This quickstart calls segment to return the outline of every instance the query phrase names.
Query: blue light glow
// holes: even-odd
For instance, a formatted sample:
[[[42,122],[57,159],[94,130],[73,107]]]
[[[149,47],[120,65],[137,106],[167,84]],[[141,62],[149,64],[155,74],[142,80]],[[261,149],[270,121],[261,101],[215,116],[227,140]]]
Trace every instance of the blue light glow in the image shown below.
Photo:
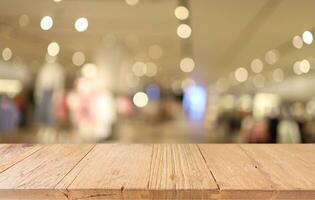
[[[147,86],[146,91],[147,96],[148,94],[149,99],[154,100],[156,100],[160,98],[160,89],[158,85],[154,84],[151,84]]]
[[[207,94],[205,88],[197,85],[198,86],[191,86],[187,88],[184,90],[184,94],[183,103],[184,109],[189,118],[190,119],[195,121],[202,120],[206,109],[207,101]]]

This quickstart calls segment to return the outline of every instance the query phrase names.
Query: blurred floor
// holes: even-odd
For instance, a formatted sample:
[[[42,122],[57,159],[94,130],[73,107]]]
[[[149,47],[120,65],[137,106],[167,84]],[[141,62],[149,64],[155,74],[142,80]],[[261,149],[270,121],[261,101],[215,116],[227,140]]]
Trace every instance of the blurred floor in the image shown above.
[[[140,143],[185,143],[189,142],[194,143],[198,143],[209,142],[209,134],[205,134],[202,124],[198,123],[194,124],[188,123],[185,121],[174,121],[154,123],[144,123],[140,121],[132,120],[124,120],[115,125],[113,135],[109,138],[105,140],[84,140],[73,130],[40,130],[39,128],[35,128],[16,132],[13,134],[0,136],[0,143],[36,143],[34,142],[42,143],[70,143],[103,142],[118,142],[127,143],[131,142]]]

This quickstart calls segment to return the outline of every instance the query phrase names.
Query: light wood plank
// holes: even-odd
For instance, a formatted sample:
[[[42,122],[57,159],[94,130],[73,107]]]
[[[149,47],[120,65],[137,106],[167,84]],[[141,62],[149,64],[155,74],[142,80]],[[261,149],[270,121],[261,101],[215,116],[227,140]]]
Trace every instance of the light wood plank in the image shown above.
[[[312,146],[300,146],[300,150],[293,150],[296,148],[292,145],[244,145],[201,145],[199,147],[220,188],[220,193],[219,198],[224,199],[263,199],[267,198],[274,199],[315,199],[315,175],[314,157],[311,162],[305,160],[302,155],[309,155],[315,152]]]
[[[6,190],[0,189],[0,199],[3,200],[69,200],[69,198],[64,194],[62,192],[51,189],[22,189],[10,190]]]
[[[197,146],[192,144],[160,144],[158,145],[154,145],[152,159],[149,187],[152,192],[152,198],[159,199],[209,199],[211,195],[216,194],[218,190],[217,185],[212,176]]]
[[[256,167],[266,174],[268,174],[270,180],[273,184],[275,189],[282,190],[315,190],[315,146],[311,145],[305,145],[301,149],[297,145],[241,145],[241,147],[247,155],[255,159]]]
[[[21,161],[32,154],[37,151],[43,147],[42,145],[24,144],[3,144],[1,145],[0,146],[0,173],[6,170],[15,164]]]
[[[10,199],[19,198],[21,191],[28,192],[33,195],[33,199],[44,199],[48,198],[46,194],[50,194],[51,199],[54,199],[54,196],[65,196],[59,191],[54,189],[55,187],[74,166],[78,164],[83,157],[92,149],[94,145],[69,145],[61,144],[59,145],[48,145],[33,154],[0,174],[0,197],[10,194],[12,194],[6,198]],[[36,194],[32,194],[32,190],[38,190]],[[31,195],[26,195],[24,199],[32,199],[28,197]],[[14,197],[14,193],[18,195]]]
[[[32,146],[22,145],[0,145],[0,152],[3,158],[0,162],[3,170],[0,174],[0,199],[13,200],[37,200],[70,199],[74,200],[85,199],[94,200],[117,199],[284,199],[315,199],[315,145],[258,145],[236,144],[232,145],[212,144],[203,144],[199,145],[189,144],[166,144],[146,145],[134,144],[130,145],[108,144],[99,144],[97,145],[36,145]]]
[[[313,145],[274,145],[244,145],[246,144],[240,146],[248,156],[254,158],[256,167],[267,176],[272,184],[273,190],[278,191],[276,195],[277,198],[289,198],[308,199],[312,198],[315,199],[315,146]]]
[[[123,199],[148,199],[149,194],[147,188],[148,184],[152,149],[152,145],[142,145],[138,144],[128,145],[106,144],[98,144],[65,178],[60,182],[56,188],[62,190],[67,187],[68,196],[72,199]]]
[[[212,172],[220,188],[224,190],[230,189],[241,190],[245,189],[256,190],[265,190],[272,189],[269,179],[256,168],[255,167],[255,163],[252,158],[248,157],[241,148],[237,145],[215,144],[209,145],[201,144],[197,146],[199,146],[202,153],[206,161],[208,166]]]

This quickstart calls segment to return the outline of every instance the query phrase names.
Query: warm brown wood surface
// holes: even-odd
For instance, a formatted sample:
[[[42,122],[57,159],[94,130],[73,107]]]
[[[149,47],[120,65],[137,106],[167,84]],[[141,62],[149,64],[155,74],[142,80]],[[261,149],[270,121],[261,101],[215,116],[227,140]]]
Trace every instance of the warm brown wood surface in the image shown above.
[[[2,144],[0,148],[0,199],[7,200],[17,199],[26,200],[34,199],[39,200],[45,199],[49,200],[56,199],[98,200],[105,199],[315,199],[315,145],[311,144],[303,145],[285,145],[211,144],[114,144],[68,145],[64,144],[48,145]]]

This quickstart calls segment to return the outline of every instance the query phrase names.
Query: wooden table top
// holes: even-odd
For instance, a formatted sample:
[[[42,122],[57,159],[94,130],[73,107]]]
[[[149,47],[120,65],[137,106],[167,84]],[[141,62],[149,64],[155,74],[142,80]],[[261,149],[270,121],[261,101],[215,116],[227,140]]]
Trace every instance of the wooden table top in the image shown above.
[[[67,144],[41,145],[15,144],[1,144],[0,149],[0,199],[59,199],[63,200],[70,199],[89,199],[93,200],[100,199],[315,199],[315,144],[293,145],[270,145],[262,144],[258,145],[242,144],[98,144],[75,145]]]

